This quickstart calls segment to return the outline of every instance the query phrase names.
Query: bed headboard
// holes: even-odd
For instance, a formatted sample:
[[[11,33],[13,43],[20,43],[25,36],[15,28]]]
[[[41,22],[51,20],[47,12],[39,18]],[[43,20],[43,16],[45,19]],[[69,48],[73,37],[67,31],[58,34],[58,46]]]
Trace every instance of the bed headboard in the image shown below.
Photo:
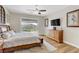
[[[11,30],[10,26],[8,25],[0,25],[0,33],[6,32]]]

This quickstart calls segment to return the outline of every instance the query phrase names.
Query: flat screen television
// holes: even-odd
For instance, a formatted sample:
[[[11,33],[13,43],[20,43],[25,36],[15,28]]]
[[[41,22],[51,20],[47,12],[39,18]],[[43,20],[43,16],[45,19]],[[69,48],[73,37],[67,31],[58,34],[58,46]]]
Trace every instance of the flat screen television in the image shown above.
[[[60,19],[53,19],[55,20],[51,20],[51,26],[60,26]]]

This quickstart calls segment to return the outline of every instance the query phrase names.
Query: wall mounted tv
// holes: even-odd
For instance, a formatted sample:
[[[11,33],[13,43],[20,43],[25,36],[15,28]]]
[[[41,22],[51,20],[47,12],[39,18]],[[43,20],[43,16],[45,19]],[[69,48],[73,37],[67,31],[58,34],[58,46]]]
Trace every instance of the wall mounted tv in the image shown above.
[[[53,19],[55,20],[51,20],[51,26],[60,26],[60,19]]]

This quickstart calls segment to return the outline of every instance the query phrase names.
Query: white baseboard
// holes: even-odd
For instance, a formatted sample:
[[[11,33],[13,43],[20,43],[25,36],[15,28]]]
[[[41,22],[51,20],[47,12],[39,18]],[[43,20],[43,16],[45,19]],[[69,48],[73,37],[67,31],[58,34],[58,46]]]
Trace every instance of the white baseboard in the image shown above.
[[[79,48],[79,45],[77,45],[67,41],[64,41],[64,43],[71,45],[77,48]]]

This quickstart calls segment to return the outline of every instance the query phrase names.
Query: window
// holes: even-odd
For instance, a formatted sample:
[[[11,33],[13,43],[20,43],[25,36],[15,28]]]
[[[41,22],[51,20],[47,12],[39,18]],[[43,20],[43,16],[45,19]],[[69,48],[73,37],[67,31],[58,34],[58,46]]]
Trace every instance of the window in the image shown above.
[[[3,6],[0,5],[0,24],[5,24],[5,8],[4,10]]]
[[[38,24],[37,20],[27,19],[22,19],[21,23],[21,27],[22,31],[29,32],[37,32],[37,28]]]

